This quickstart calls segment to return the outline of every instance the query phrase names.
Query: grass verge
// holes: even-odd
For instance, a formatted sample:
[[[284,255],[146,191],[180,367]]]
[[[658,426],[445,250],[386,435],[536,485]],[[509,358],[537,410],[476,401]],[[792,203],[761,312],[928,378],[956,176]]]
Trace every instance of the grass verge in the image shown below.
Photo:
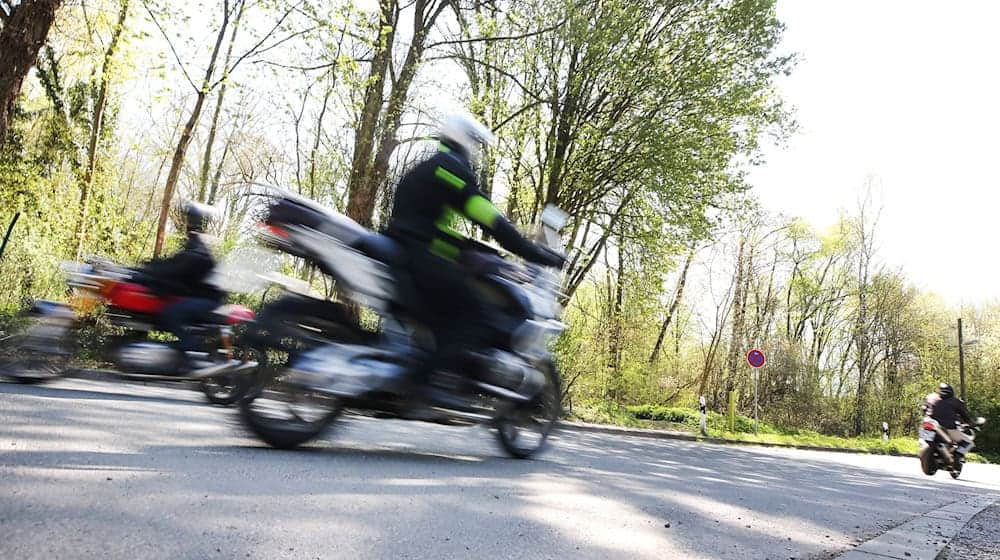
[[[733,441],[809,447],[842,449],[875,454],[915,454],[918,448],[917,437],[895,438],[885,441],[878,437],[849,438],[822,434],[812,431],[778,427],[762,422],[758,425],[758,433],[754,434],[753,419],[740,416],[736,417],[736,430],[730,430],[726,416],[709,411],[707,420],[709,437]],[[603,402],[586,402],[575,405],[567,419],[591,423],[681,432],[697,435],[699,431],[700,415],[696,409],[651,405],[625,406]],[[969,462],[1000,464],[1000,452],[971,452]]]

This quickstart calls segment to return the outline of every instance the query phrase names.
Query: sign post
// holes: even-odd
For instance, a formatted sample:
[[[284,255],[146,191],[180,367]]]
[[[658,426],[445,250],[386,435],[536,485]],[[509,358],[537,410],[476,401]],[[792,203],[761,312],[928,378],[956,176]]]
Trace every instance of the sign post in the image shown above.
[[[754,369],[754,433],[758,434],[758,387],[759,369],[766,364],[766,356],[760,349],[754,348],[749,351],[746,356],[748,364]]]

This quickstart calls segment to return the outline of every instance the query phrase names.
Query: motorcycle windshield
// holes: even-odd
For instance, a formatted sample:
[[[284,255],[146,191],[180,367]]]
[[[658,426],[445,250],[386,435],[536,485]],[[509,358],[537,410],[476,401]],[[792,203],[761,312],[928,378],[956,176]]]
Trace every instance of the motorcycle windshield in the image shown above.
[[[284,256],[251,242],[246,244],[238,245],[222,258],[209,282],[220,289],[229,293],[254,293],[261,292],[274,283],[276,277],[283,277],[280,273]]]

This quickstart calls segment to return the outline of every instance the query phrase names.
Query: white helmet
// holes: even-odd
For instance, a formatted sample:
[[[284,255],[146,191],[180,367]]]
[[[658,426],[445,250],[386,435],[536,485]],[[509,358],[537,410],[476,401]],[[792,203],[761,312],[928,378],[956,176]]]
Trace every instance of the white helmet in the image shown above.
[[[495,137],[489,129],[469,114],[457,113],[444,118],[438,132],[439,138],[449,141],[466,151],[472,161],[477,160],[483,147],[494,143]]]

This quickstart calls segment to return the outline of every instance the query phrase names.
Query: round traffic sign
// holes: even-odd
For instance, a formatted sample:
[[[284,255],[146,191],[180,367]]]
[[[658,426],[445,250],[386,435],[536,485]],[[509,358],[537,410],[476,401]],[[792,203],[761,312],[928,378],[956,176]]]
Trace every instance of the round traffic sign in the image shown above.
[[[754,368],[758,368],[763,367],[766,363],[766,357],[762,350],[757,349],[753,349],[748,352],[746,357],[748,362],[750,366]]]

